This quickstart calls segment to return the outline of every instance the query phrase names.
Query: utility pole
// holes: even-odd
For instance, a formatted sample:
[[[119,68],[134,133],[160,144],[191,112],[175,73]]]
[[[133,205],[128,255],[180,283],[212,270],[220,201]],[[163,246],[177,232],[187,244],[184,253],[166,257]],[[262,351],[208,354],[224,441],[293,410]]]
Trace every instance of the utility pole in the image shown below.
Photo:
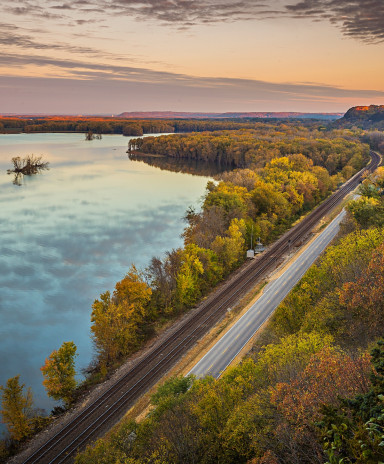
[[[252,223],[251,238],[251,249],[253,249],[253,225]]]

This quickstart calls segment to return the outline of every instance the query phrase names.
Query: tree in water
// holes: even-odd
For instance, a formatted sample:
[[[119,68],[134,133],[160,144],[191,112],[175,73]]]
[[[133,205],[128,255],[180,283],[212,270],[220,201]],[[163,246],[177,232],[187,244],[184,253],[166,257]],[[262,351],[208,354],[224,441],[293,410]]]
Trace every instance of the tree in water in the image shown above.
[[[15,175],[13,182],[16,185],[22,185],[22,179],[24,175],[32,175],[37,174],[44,170],[48,170],[49,162],[43,161],[41,156],[37,157],[32,154],[24,158],[18,157],[12,157],[13,169],[8,169],[7,173]]]
[[[20,173],[28,175],[35,174],[43,170],[48,168],[49,163],[42,160],[42,156],[36,157],[32,154],[24,158],[18,157],[13,157],[12,160],[14,167],[12,170],[8,170],[8,173]]]
[[[102,139],[102,135],[100,134],[95,135],[90,129],[85,135],[85,140],[90,141],[96,139]]]

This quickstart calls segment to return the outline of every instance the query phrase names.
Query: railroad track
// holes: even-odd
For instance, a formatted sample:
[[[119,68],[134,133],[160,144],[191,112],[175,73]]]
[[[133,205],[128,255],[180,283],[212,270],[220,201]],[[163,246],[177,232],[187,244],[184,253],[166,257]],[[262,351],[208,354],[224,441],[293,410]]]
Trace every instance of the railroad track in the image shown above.
[[[93,402],[84,409],[43,445],[22,462],[26,464],[57,464],[73,462],[75,454],[108,430],[124,415],[127,410],[137,399],[160,379],[226,312],[241,296],[252,288],[256,281],[276,266],[276,262],[293,246],[305,238],[317,222],[361,182],[362,175],[367,171],[374,171],[382,161],[376,152],[371,152],[371,162],[353,177],[298,224],[287,232],[266,251],[258,257],[241,273],[220,290],[215,292],[201,304],[199,310],[195,312],[179,327],[170,333],[168,337],[134,365],[132,369]]]

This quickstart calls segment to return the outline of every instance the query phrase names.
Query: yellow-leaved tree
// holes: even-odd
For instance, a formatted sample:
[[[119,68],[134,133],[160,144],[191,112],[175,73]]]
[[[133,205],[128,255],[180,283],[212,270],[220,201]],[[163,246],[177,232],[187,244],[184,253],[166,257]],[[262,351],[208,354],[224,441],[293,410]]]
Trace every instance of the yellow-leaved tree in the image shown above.
[[[121,281],[116,284],[113,294],[106,292],[100,296],[100,300],[96,300],[92,306],[91,323],[91,327],[92,335],[101,364],[105,366],[112,363],[120,357],[128,355],[138,348],[145,337],[150,317],[149,303],[152,292],[151,288],[145,283],[141,275],[133,264],[128,273]]]
[[[24,385],[19,383],[19,375],[18,375],[7,380],[6,386],[0,386],[0,390],[2,394],[1,401],[1,408],[2,422],[6,424],[10,437],[14,440],[20,441],[27,437],[31,432],[31,421],[30,419],[32,407],[32,393],[30,388],[27,389],[26,393],[23,393]]]
[[[40,367],[44,377],[43,383],[49,396],[56,400],[63,400],[67,406],[70,404],[73,398],[73,393],[77,384],[75,378],[76,373],[75,368],[76,345],[72,342],[64,342],[58,350],[54,350],[46,360],[44,366]]]
[[[231,222],[225,237],[217,236],[211,246],[212,250],[219,256],[219,262],[222,264],[224,271],[229,272],[237,266],[241,261],[245,252],[245,241],[244,237],[245,233],[245,221],[242,219],[233,218]]]

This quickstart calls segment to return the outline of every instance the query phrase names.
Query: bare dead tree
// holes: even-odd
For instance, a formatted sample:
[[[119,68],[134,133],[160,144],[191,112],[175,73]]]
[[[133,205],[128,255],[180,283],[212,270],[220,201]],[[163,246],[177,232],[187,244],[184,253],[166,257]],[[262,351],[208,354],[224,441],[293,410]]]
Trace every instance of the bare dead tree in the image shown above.
[[[26,175],[36,174],[42,170],[50,169],[48,167],[49,163],[42,160],[42,156],[37,157],[32,154],[24,158],[19,157],[13,157],[12,161],[14,168],[9,170],[8,169],[8,173],[20,173]]]

